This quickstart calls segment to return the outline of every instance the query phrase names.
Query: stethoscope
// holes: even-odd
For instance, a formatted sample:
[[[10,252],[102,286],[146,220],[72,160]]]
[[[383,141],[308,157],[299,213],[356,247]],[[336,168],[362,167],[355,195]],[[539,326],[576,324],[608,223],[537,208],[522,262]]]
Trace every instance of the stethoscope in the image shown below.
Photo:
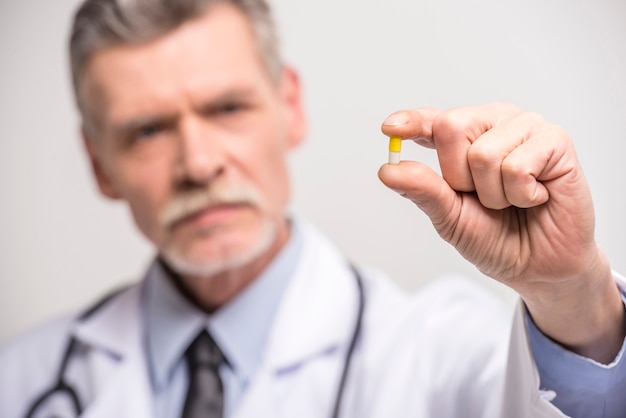
[[[76,389],[66,382],[64,377],[70,362],[72,356],[78,345],[77,340],[73,335],[69,340],[64,352],[57,374],[55,382],[51,387],[40,395],[32,404],[25,417],[28,418],[33,418],[37,417],[36,413],[43,410],[43,406],[56,397],[63,397],[67,399],[72,406],[74,413],[73,417],[78,417],[83,412],[84,407],[77,393]],[[365,306],[365,297],[363,285],[363,281],[357,269],[352,266],[351,267],[358,289],[358,307],[357,316],[349,346],[346,354],[333,409],[331,417],[335,418],[339,417],[347,380],[352,359],[361,331]],[[116,291],[108,295],[79,316],[78,320],[81,321],[87,319],[125,289],[125,288]],[[57,418],[55,415],[49,418]]]
[[[38,411],[43,410],[44,405],[56,397],[60,398],[65,397],[71,403],[74,413],[73,417],[78,417],[83,411],[83,406],[75,389],[71,385],[67,383],[64,377],[73,353],[78,345],[78,341],[73,335],[69,340],[65,349],[57,374],[55,382],[51,387],[40,395],[33,403],[26,414],[26,418],[35,418]],[[78,317],[78,321],[82,321],[88,318],[96,312],[126,288],[124,287],[109,294],[85,311]],[[53,415],[49,418],[58,418],[58,416]]]

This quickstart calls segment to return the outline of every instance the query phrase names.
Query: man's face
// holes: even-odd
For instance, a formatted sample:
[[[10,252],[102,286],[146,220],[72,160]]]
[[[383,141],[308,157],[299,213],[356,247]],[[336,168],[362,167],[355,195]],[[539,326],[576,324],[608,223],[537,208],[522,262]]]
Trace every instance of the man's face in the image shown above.
[[[217,5],[200,18],[186,23],[171,33],[146,44],[111,47],[98,52],[89,63],[83,83],[84,96],[95,126],[95,137],[86,141],[101,191],[107,196],[127,201],[139,228],[182,275],[213,275],[237,267],[276,249],[288,235],[284,212],[289,195],[286,158],[288,151],[302,139],[306,127],[300,104],[298,80],[293,72],[286,69],[279,83],[272,82],[261,61],[251,29],[245,17],[233,6]]]

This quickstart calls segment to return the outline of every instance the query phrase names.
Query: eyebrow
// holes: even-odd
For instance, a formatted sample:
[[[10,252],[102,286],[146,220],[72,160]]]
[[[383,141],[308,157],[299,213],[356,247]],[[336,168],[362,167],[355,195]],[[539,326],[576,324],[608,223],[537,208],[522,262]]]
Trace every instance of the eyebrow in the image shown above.
[[[115,136],[122,136],[124,137],[143,128],[148,126],[161,125],[170,126],[176,123],[178,116],[172,113],[166,113],[160,114],[156,113],[129,119],[113,126],[112,130]]]
[[[249,100],[256,97],[256,93],[252,89],[246,88],[244,89],[230,90],[219,96],[215,98],[201,102],[200,104],[196,106],[196,109],[204,113],[208,112],[209,113],[216,110],[221,108],[226,105],[231,103],[234,101]]]
[[[119,122],[113,124],[112,131],[115,136],[120,136],[124,137],[144,127],[156,125],[167,126],[171,126],[175,124],[179,117],[177,113],[164,112],[160,114],[158,113],[144,115]],[[199,105],[195,105],[194,108],[201,113],[211,113],[234,101],[245,100],[249,100],[256,97],[256,93],[251,88],[242,88],[244,89],[230,90],[216,97],[209,100],[201,101]]]

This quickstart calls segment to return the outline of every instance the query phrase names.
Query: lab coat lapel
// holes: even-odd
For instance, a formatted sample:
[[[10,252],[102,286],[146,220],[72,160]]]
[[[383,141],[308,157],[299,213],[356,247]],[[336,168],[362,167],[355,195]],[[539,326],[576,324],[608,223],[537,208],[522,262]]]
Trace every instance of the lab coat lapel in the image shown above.
[[[358,290],[354,276],[347,261],[316,231],[307,225],[302,225],[305,239],[302,255],[295,273],[286,291],[271,329],[262,364],[237,412],[234,417],[254,416],[291,417],[296,415],[301,418],[322,416],[319,411],[326,411],[334,402],[340,374],[343,370],[345,351],[352,337],[358,311]],[[311,371],[317,366],[309,367],[319,358],[324,358],[319,370],[325,373],[320,380],[320,373]],[[299,396],[299,387],[307,388],[307,396]],[[321,382],[319,396],[315,396],[316,386]]]
[[[113,299],[88,318],[77,323],[74,334],[78,340],[89,348],[85,357],[95,395],[93,402],[87,406],[82,416],[84,418],[104,418],[119,417],[148,418],[152,416],[150,399],[151,393],[142,342],[142,331],[140,309],[140,286],[135,286]]]
[[[356,320],[358,304],[358,291],[357,284],[348,262],[327,240],[314,230],[304,228],[306,239],[302,255],[293,279],[287,290],[273,326],[265,355],[269,363],[278,370],[295,365],[310,357],[348,343]]]

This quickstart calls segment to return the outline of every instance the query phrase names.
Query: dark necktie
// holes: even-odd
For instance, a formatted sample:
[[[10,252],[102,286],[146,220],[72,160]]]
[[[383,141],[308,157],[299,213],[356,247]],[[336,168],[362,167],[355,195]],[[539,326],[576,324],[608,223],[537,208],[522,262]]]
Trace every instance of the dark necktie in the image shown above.
[[[202,331],[190,345],[185,354],[188,368],[189,386],[183,410],[182,418],[223,418],[223,387],[218,371],[221,364],[226,361],[218,346],[206,331]]]

